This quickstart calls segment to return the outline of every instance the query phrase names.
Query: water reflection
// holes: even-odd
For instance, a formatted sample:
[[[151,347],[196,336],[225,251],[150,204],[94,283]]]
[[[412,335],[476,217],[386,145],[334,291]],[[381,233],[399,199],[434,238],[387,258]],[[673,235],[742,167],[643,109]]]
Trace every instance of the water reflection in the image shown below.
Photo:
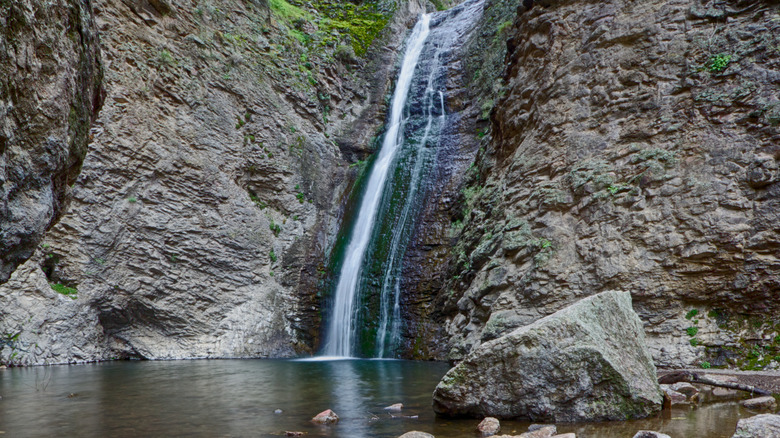
[[[430,432],[439,438],[473,436],[478,420],[448,420],[435,418],[430,406],[433,388],[448,368],[446,364],[389,360],[290,361],[278,360],[204,360],[167,362],[122,362],[105,364],[0,370],[0,432],[9,437],[99,437],[176,436],[231,437],[277,437],[288,431],[303,431],[310,437],[396,437],[409,430]],[[669,417],[629,422],[586,425],[559,425],[559,432],[575,432],[579,438],[620,438],[633,436],[640,429],[658,430],[675,438],[708,438],[731,437],[738,418],[751,415],[733,403],[721,403],[695,409],[674,410]],[[312,424],[310,418],[329,407],[342,418],[336,426],[325,427]],[[527,430],[528,423],[503,421],[503,433],[521,433]],[[404,411],[395,419],[383,408],[395,403],[404,403]]]

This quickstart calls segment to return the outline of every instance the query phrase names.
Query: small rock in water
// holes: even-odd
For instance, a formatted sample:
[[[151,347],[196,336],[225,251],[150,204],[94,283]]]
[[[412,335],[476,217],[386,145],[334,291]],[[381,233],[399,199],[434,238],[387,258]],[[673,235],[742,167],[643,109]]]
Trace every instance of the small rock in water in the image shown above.
[[[292,437],[297,437],[304,436],[305,433],[304,432],[296,431],[285,431],[285,436]]]
[[[401,412],[403,408],[403,404],[401,403],[397,403],[392,405],[391,405],[384,408],[384,410],[391,412]]]
[[[736,432],[731,438],[780,438],[780,415],[768,414],[759,415],[744,419],[740,419],[737,424]]]
[[[775,410],[777,407],[777,403],[774,397],[770,396],[764,396],[750,399],[742,401],[741,405],[748,409],[755,410]]]
[[[672,438],[668,435],[657,432],[653,431],[641,430],[635,434],[633,438]]]
[[[282,414],[283,412],[284,411],[280,409],[276,409],[275,411],[274,409],[274,414]]]
[[[557,430],[556,426],[552,425],[531,425],[529,428],[529,432],[524,433],[518,436],[524,438],[550,438],[557,434]]]
[[[500,423],[498,419],[493,417],[486,417],[481,421],[477,427],[482,436],[492,436],[496,434],[500,431]]]
[[[416,431],[412,431],[405,433],[398,438],[435,438],[434,435],[429,434],[424,432]]]
[[[333,424],[339,422],[339,418],[333,410],[328,409],[328,410],[322,412],[318,414],[313,418],[312,417],[312,421],[318,424]]]

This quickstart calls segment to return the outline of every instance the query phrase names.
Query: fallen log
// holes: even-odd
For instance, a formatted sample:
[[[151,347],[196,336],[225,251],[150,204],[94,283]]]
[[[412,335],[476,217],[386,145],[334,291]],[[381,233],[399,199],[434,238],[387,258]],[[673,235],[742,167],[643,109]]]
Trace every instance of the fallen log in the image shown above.
[[[724,388],[737,390],[759,395],[772,395],[773,393],[769,391],[749,385],[742,384],[734,382],[728,382],[712,379],[694,372],[688,371],[675,371],[658,378],[658,384],[671,384],[681,382],[695,383]]]

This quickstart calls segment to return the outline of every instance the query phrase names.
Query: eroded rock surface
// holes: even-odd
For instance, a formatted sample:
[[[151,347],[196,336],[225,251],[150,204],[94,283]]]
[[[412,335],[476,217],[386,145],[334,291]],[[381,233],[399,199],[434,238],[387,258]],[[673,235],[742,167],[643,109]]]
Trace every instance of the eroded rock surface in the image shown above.
[[[444,376],[434,392],[434,410],[442,416],[494,416],[500,418],[517,418],[535,421],[564,422],[620,420],[646,417],[661,410],[662,394],[657,382],[656,370],[645,343],[642,323],[632,309],[630,293],[609,291],[585,299],[556,313],[480,346]]]
[[[780,5],[774,1],[557,1],[523,2],[509,35],[505,92],[491,112],[491,139],[476,161],[480,177],[463,190],[466,200],[456,244],[450,255],[449,276],[438,295],[446,316],[446,332],[452,346],[450,358],[459,359],[484,342],[550,314],[585,295],[611,289],[630,290],[648,332],[648,344],[658,364],[669,367],[696,364],[764,366],[777,354],[775,322],[780,311],[780,212],[780,186],[777,168],[780,157],[780,101],[776,92],[780,79]],[[770,352],[754,360],[740,346],[739,340],[755,339]]]
[[[11,287],[0,287],[0,333],[19,334],[14,345],[49,345],[50,349],[18,352],[12,362],[19,364],[64,362],[129,357],[164,359],[191,357],[267,357],[310,353],[317,347],[320,313],[319,285],[326,276],[327,254],[333,246],[349,192],[373,146],[371,140],[382,123],[386,95],[403,36],[426,4],[414,1],[392,7],[386,1],[370,11],[390,20],[371,50],[361,57],[341,30],[320,30],[313,18],[301,21],[273,9],[275,3],[233,0],[182,4],[165,1],[98,0],[93,2],[106,68],[107,102],[95,126],[91,151],[73,188],[74,199],[69,213],[50,233]],[[74,350],[82,333],[95,333],[91,349]],[[46,290],[43,281],[69,288],[71,299]],[[8,361],[13,349],[0,350],[0,361]]]
[[[44,232],[57,222],[65,210],[71,195],[71,185],[75,182],[86,153],[90,127],[102,104],[101,84],[102,73],[97,32],[89,0],[56,0],[48,2],[20,0],[0,3],[0,284],[4,283],[15,269],[32,255]]]

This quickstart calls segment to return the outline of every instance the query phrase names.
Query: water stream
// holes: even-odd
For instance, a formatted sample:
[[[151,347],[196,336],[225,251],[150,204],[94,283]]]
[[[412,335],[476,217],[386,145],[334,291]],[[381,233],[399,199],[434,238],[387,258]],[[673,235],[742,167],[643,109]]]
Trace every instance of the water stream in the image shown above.
[[[460,44],[482,14],[483,0],[470,0],[452,9],[434,14],[423,14],[408,37],[393,95],[383,140],[369,174],[341,266],[333,297],[322,354],[329,357],[367,356],[380,358],[393,357],[400,343],[402,321],[400,304],[402,289],[402,263],[419,213],[432,182],[427,179],[435,161],[439,134],[446,123],[446,94],[447,64],[456,46]]]

